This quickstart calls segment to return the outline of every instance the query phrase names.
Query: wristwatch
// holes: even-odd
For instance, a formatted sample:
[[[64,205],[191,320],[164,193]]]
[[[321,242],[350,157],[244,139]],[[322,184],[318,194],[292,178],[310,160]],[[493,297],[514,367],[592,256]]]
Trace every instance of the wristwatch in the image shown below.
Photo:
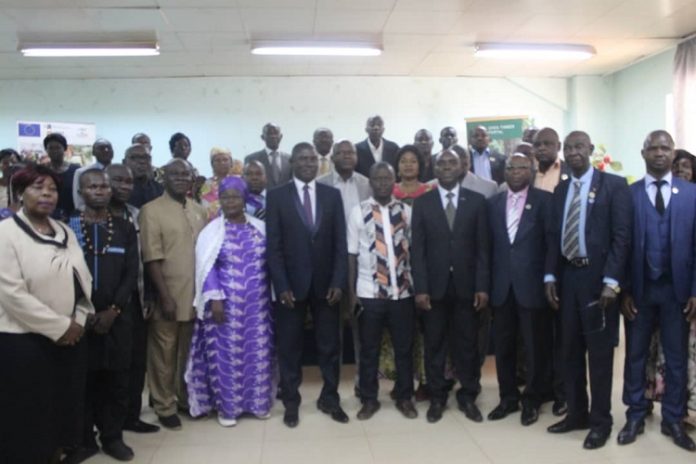
[[[615,293],[618,295],[619,293],[620,295],[621,290],[620,286],[617,284],[612,284],[606,283],[605,286],[609,288]]]

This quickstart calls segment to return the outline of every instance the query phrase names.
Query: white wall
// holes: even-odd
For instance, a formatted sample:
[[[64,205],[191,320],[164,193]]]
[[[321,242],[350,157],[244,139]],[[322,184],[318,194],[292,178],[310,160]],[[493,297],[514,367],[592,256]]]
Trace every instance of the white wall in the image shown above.
[[[226,78],[0,81],[0,146],[16,146],[16,120],[37,120],[96,123],[98,135],[111,140],[119,161],[134,132],[147,132],[153,139],[154,164],[162,164],[169,156],[167,142],[172,132],[181,131],[191,137],[193,148],[192,160],[205,174],[209,174],[208,153],[213,145],[228,146],[237,159],[263,146],[259,136],[263,124],[271,120],[281,125],[285,136],[281,147],[288,152],[298,141],[310,141],[315,127],[327,126],[333,130],[336,138],[348,138],[356,142],[366,137],[363,129],[367,116],[378,113],[384,117],[386,128],[385,137],[401,144],[412,142],[414,133],[424,126],[436,135],[443,126],[452,125],[460,129],[460,139],[464,139],[465,117],[485,116],[530,115],[538,126],[552,126],[565,133],[568,104],[567,79],[346,77],[280,77],[276,78]]]

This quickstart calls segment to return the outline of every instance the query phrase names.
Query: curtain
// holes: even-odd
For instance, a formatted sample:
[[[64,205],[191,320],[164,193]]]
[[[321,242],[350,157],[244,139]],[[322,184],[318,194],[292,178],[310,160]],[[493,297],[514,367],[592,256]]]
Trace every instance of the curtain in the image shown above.
[[[679,44],[674,61],[674,80],[673,84],[675,136],[676,147],[685,149],[696,155],[696,37]]]

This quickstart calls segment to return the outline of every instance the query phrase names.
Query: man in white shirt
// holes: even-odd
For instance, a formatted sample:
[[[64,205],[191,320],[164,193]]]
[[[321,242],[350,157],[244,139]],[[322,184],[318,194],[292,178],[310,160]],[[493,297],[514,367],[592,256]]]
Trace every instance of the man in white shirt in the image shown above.
[[[358,164],[355,170],[365,176],[369,176],[369,170],[371,166],[377,162],[384,161],[390,163],[395,170],[396,168],[396,155],[399,149],[397,144],[383,138],[383,134],[385,129],[383,120],[381,116],[377,115],[368,118],[366,125],[365,131],[368,135],[367,139],[356,144],[356,148],[358,156]]]
[[[358,300],[361,310],[358,318],[360,327],[361,346],[360,351],[360,374],[359,378],[362,407],[357,416],[358,420],[368,420],[379,410],[378,391],[378,364],[383,330],[388,327],[394,348],[397,378],[394,390],[397,409],[407,418],[417,418],[417,412],[412,402],[413,390],[413,357],[412,349],[415,318],[413,296],[413,284],[410,269],[410,207],[391,196],[395,181],[394,169],[387,163],[382,162],[374,164],[370,171],[370,183],[374,193],[372,197],[353,208],[348,223],[349,289],[352,308]]]
[[[279,150],[279,145],[283,136],[280,126],[272,123],[268,123],[263,127],[261,138],[265,144],[265,148],[246,156],[244,163],[246,164],[252,161],[260,161],[264,166],[267,176],[268,188],[287,183],[291,177],[290,155]]]

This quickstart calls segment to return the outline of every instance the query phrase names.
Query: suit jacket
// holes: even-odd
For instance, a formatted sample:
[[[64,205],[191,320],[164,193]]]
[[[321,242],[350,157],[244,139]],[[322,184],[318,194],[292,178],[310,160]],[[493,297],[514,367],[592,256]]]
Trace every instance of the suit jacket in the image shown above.
[[[357,187],[359,200],[361,202],[368,199],[372,194],[372,190],[369,183],[369,179],[358,172],[353,172],[353,179]],[[339,174],[334,171],[321,176],[316,179],[317,182],[329,186],[334,187],[338,184]],[[345,211],[346,216],[351,212]]]
[[[244,162],[245,164],[251,161],[259,161],[264,165],[267,181],[267,188],[269,189],[273,187],[287,183],[292,178],[292,173],[290,163],[290,155],[284,152],[278,151],[281,162],[281,167],[279,180],[276,184],[271,175],[269,157],[265,149],[253,153],[246,156]]]
[[[495,152],[489,147],[489,158],[491,169],[491,173],[492,181],[496,182],[499,185],[505,181],[504,177],[505,169],[505,165],[507,157],[501,153]],[[475,172],[473,156],[473,148],[470,148],[470,168],[471,172]]]
[[[546,254],[548,249],[551,232],[551,204],[552,194],[530,186],[514,242],[510,243],[507,227],[507,204],[508,192],[502,192],[489,199],[489,218],[492,240],[492,281],[491,302],[492,306],[502,306],[505,302],[511,287],[519,304],[526,308],[546,308],[543,280]]]
[[[316,203],[315,224],[311,228],[306,222],[301,201],[294,182],[289,182],[268,192],[266,220],[267,234],[267,260],[276,296],[290,289],[298,301],[307,299],[312,288],[316,298],[325,298],[329,288],[333,287],[345,290],[347,286],[347,248],[345,219],[339,190],[316,182]]]
[[[481,194],[487,199],[490,198],[498,193],[498,186],[495,182],[484,179],[470,171],[460,183],[461,187],[468,189]]]
[[[366,139],[356,144],[356,148],[358,159],[358,163],[355,170],[366,177],[369,177],[369,169],[376,161],[370,149],[368,139]],[[382,161],[387,162],[396,170],[396,155],[399,149],[399,146],[393,142],[383,138],[382,142],[384,146],[382,152]]]
[[[621,285],[625,285],[625,268],[630,251],[633,208],[631,194],[625,178],[591,168],[593,172],[588,200],[585,228],[585,239],[592,283],[597,287],[597,298],[601,290],[603,277],[616,279]],[[561,250],[562,230],[566,197],[572,177],[561,182],[556,188],[553,195],[552,216],[552,239],[547,256],[546,273],[559,277],[563,258]]]
[[[439,189],[434,189],[422,195],[414,201],[412,216],[412,238],[411,253],[412,271],[416,294],[429,294],[433,300],[444,299],[451,271],[458,299],[471,301],[475,292],[488,292],[490,283],[490,238],[485,197],[468,189],[460,188],[453,231],[449,228],[440,195]]]
[[[670,259],[674,291],[678,301],[685,303],[690,296],[696,296],[696,272],[694,268],[696,261],[696,185],[673,176],[672,185],[672,193],[670,198],[669,207],[671,211],[670,226]],[[645,235],[647,218],[645,209],[653,207],[645,190],[645,180],[643,179],[630,185],[635,211],[633,218],[633,245],[629,262],[630,290],[634,298],[640,302],[643,296],[646,278],[644,274],[646,265]]]

